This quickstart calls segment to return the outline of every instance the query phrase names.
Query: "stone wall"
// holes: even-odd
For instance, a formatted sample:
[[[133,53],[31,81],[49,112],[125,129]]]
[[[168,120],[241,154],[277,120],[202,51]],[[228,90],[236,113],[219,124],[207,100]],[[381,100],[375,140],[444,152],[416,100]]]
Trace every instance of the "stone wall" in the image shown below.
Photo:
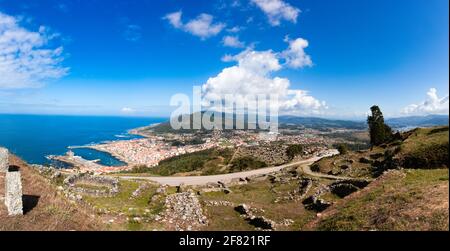
[[[119,191],[119,182],[117,179],[110,177],[98,176],[92,175],[85,173],[81,173],[79,174],[71,175],[64,180],[64,185],[70,190],[77,193],[87,194],[92,196],[105,197],[110,197],[116,195]],[[104,186],[108,188],[107,190],[77,187],[77,183],[91,184],[94,186],[99,185]]]

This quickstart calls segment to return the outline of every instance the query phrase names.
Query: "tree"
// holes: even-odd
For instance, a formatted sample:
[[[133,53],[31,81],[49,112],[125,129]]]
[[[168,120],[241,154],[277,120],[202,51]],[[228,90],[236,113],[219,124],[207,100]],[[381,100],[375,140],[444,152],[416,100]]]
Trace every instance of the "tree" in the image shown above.
[[[343,143],[342,143],[337,146],[337,150],[338,150],[341,155],[342,153],[342,155],[347,153],[348,151],[348,145]]]
[[[289,145],[286,151],[286,153],[290,159],[292,159],[296,156],[302,154],[304,149],[303,147],[304,146],[299,144]]]
[[[392,129],[387,125],[385,124],[383,115],[379,107],[375,105],[370,108],[371,110],[371,116],[368,116],[367,122],[369,126],[370,140],[372,146],[377,146],[387,142],[391,140],[393,137]]]

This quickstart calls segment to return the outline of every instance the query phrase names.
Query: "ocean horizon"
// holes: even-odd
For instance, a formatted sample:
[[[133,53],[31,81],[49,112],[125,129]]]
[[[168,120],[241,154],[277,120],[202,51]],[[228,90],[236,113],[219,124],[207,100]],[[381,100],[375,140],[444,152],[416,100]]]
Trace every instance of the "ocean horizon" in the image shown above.
[[[107,141],[121,140],[137,138],[141,136],[128,134],[128,130],[140,127],[162,122],[167,120],[167,118],[153,117],[130,117],[108,116],[60,115],[42,115],[20,114],[0,114],[0,146],[8,148],[10,152],[18,156],[31,164],[39,164],[44,165],[52,163],[44,157],[48,155],[61,155],[67,152],[69,146],[82,146],[101,143]],[[75,154],[89,160],[99,159],[101,164],[109,166],[116,166],[125,164],[107,153],[97,151],[92,149],[81,148],[79,149],[74,149]]]

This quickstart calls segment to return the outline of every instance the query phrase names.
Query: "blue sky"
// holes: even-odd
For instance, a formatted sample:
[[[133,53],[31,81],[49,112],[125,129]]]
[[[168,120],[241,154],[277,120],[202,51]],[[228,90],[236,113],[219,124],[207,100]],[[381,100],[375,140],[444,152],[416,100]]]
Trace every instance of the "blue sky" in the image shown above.
[[[387,116],[419,115],[448,112],[449,54],[448,45],[449,17],[447,0],[344,0],[338,1],[316,0],[164,0],[91,1],[73,0],[0,0],[0,50],[8,51],[12,47],[10,54],[0,52],[0,113],[75,114],[144,116],[168,116],[171,109],[168,105],[172,95],[178,93],[191,94],[193,85],[201,85],[212,95],[227,90],[242,90],[243,86],[268,92],[291,93],[284,97],[286,113],[307,116],[350,118],[362,118],[371,105],[378,104]],[[34,67],[23,66],[24,62],[17,54],[31,55],[33,49],[42,57],[26,63]],[[247,63],[256,59],[257,65],[270,65],[270,70],[255,69]],[[2,45],[8,31],[22,31],[14,33],[17,37]],[[10,43],[24,41],[32,46],[31,52],[26,49]],[[276,79],[284,80],[272,89],[264,88],[264,84],[278,83]],[[234,78],[235,73],[247,74],[245,78]],[[15,55],[15,62],[7,59],[8,55]]]

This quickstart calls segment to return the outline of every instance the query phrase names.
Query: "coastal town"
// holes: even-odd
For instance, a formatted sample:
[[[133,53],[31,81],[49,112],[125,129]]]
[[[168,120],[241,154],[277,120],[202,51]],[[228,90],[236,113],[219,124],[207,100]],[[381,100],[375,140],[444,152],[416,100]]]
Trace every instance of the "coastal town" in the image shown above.
[[[64,155],[56,156],[47,156],[48,159],[54,160],[68,164],[72,167],[64,171],[85,172],[93,172],[98,174],[120,172],[130,170],[136,167],[143,167],[152,168],[158,165],[162,161],[177,156],[203,151],[210,149],[222,149],[226,148],[235,149],[237,154],[260,156],[261,158],[278,156],[274,152],[282,150],[284,152],[287,145],[298,144],[309,147],[308,154],[322,152],[330,146],[339,141],[323,136],[320,132],[308,129],[307,133],[287,134],[279,133],[275,134],[268,132],[260,132],[249,130],[234,130],[230,131],[214,130],[210,132],[178,133],[171,133],[157,134],[152,132],[151,127],[145,127],[130,130],[129,133],[138,135],[142,137],[137,139],[111,141],[103,143],[83,146],[69,147],[70,150]],[[76,156],[72,150],[76,148],[86,148],[110,154],[112,157],[122,161],[126,165],[114,166],[108,166],[100,164],[97,160],[87,160],[80,156]],[[272,163],[268,160],[268,164],[284,164],[286,160]],[[283,147],[278,147],[281,143]]]

